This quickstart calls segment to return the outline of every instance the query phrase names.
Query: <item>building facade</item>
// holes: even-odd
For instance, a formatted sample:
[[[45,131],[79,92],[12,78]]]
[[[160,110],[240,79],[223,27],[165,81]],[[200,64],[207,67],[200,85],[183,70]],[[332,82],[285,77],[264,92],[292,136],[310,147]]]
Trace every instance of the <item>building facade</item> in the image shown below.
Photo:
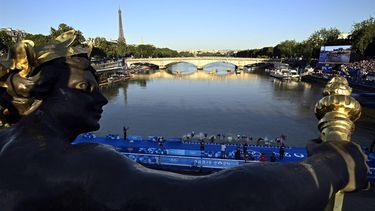
[[[21,40],[26,37],[27,33],[23,30],[19,30],[10,28],[0,28],[0,31],[3,31],[11,37],[13,42],[18,42],[16,41]]]

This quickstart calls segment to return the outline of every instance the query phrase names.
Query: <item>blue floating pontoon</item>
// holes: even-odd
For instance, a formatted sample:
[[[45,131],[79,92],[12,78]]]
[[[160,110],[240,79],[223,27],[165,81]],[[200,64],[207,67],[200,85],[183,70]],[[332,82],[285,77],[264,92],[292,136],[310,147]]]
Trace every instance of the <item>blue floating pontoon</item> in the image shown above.
[[[110,134],[105,137],[98,137],[90,132],[77,137],[73,144],[86,143],[97,143],[110,145],[125,156],[143,165],[151,168],[175,171],[204,172],[213,172],[251,162],[259,162],[259,157],[263,152],[268,161],[274,152],[276,156],[276,162],[297,162],[307,158],[307,153],[305,147],[285,147],[285,153],[283,159],[280,159],[279,151],[279,147],[275,146],[267,146],[249,145],[247,149],[250,159],[245,161],[244,159],[235,159],[235,153],[238,147],[243,151],[242,145],[236,144],[226,144],[226,152],[224,156],[221,152],[221,144],[215,143],[204,143],[204,151],[200,151],[200,143],[184,141],[180,138],[165,139],[161,144],[157,141],[157,137],[151,136],[144,140],[141,136],[130,136],[125,140],[117,135]],[[375,183],[375,153],[367,153],[369,158],[368,164],[370,167],[369,180]]]

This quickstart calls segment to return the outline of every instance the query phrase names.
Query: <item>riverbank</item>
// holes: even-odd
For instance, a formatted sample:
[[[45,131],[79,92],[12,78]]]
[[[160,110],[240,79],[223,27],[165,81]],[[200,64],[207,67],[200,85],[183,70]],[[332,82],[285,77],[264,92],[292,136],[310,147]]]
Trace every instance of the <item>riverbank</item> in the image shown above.
[[[350,86],[353,90],[363,92],[370,92],[374,93],[375,91],[375,83],[363,82],[358,81],[348,80]],[[332,76],[322,75],[304,75],[301,77],[301,81],[305,82],[314,83],[325,84],[330,80]]]
[[[107,79],[107,81],[100,82],[99,85],[101,87],[113,85],[117,83],[123,82],[131,78],[129,75],[125,75],[127,76],[121,76],[117,78],[114,78],[110,80]]]

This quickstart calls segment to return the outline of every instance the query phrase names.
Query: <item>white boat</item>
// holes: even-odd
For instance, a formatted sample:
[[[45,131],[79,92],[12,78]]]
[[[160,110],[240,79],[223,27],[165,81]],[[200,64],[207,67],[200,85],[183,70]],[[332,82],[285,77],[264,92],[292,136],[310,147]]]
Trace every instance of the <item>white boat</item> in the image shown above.
[[[289,71],[288,69],[274,69],[276,70],[271,70],[270,72],[270,76],[280,79],[288,79],[290,78]]]
[[[291,69],[290,71],[289,69],[289,78],[293,80],[300,80],[301,78],[302,77],[298,74],[297,70],[295,70]]]
[[[274,63],[272,68],[268,69],[267,67],[265,70],[265,72],[270,74],[270,76],[275,77],[281,79],[285,79],[287,74],[287,72],[289,69],[289,65],[284,63]]]
[[[308,66],[305,67],[303,72],[302,75],[306,75],[311,74],[314,72],[314,68],[312,68],[312,67],[308,65]]]
[[[118,77],[113,76],[109,76],[111,77],[107,78],[107,82],[110,83],[114,82],[117,78]]]
[[[290,68],[288,64],[280,63],[274,64],[275,68],[271,70],[269,70],[271,76],[279,79],[286,80],[292,79],[293,80],[298,80],[300,79],[300,75],[299,75],[297,70],[291,69]]]

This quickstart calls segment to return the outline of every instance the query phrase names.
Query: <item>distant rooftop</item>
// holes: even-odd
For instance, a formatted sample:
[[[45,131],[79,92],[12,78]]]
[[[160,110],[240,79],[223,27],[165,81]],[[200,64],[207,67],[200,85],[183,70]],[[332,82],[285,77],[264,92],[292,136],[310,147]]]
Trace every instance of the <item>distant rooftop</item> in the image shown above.
[[[12,38],[13,42],[17,42],[18,39],[23,39],[27,34],[24,30],[14,29],[13,29],[9,27],[7,28],[0,28],[0,32],[3,31],[4,31]]]
[[[19,32],[26,33],[26,31],[17,29],[14,29],[10,27],[6,27],[8,28],[0,28],[0,31],[15,31]]]

